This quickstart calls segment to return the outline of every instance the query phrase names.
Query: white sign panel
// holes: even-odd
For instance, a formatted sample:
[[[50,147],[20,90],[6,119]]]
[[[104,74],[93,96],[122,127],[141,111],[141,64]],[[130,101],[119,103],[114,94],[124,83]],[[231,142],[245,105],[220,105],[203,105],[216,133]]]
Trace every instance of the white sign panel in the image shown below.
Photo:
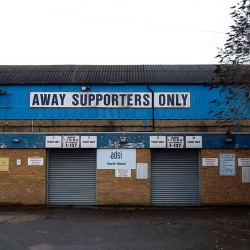
[[[115,172],[115,177],[131,177],[131,169],[116,169]]]
[[[154,99],[154,107],[157,108],[190,108],[190,93],[188,92],[161,92],[159,93],[155,92]]]
[[[81,148],[97,148],[97,136],[81,136]]]
[[[28,160],[28,165],[31,166],[43,166],[43,158],[41,157],[29,157]]]
[[[137,169],[136,173],[137,175],[137,179],[147,179],[148,177],[148,164],[146,163],[137,163]]]
[[[98,149],[97,152],[97,169],[136,169],[136,149]]]
[[[47,145],[44,147],[49,148],[61,148],[62,141],[61,136],[46,136],[46,141],[45,145]]]
[[[218,166],[218,158],[202,158],[202,166]]]
[[[250,168],[250,158],[238,158],[238,166],[244,167],[248,167],[249,166]]]
[[[242,182],[245,183],[249,183],[250,181],[250,167],[243,167],[242,170]]]
[[[65,136],[67,135],[63,136],[63,148],[79,148],[80,144],[79,136],[75,135]]]
[[[150,136],[150,148],[166,148],[166,136]]]
[[[182,136],[168,136],[167,139],[167,148],[183,148],[184,146],[184,137]]]
[[[202,136],[186,136],[186,148],[202,148]]]
[[[33,108],[152,108],[152,93],[150,92],[86,92],[30,92],[30,107]],[[190,92],[154,92],[154,108],[190,108]]]
[[[235,176],[235,154],[220,154],[220,175],[223,176]]]
[[[30,107],[35,108],[152,108],[152,96],[151,92],[112,92],[90,92],[86,93],[80,92],[30,92]]]

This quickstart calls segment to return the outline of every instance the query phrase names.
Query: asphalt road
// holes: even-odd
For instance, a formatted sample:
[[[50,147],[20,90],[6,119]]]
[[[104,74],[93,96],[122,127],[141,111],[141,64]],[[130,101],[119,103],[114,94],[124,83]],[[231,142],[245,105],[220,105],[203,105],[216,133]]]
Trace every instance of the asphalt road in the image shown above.
[[[98,250],[102,249],[113,250],[127,250],[139,249],[152,250],[156,249],[179,250],[177,249],[185,250],[192,249],[201,250],[205,249],[246,250],[250,250],[250,207],[220,207],[198,208],[169,208],[117,207],[64,207],[4,206],[0,206],[0,250]]]

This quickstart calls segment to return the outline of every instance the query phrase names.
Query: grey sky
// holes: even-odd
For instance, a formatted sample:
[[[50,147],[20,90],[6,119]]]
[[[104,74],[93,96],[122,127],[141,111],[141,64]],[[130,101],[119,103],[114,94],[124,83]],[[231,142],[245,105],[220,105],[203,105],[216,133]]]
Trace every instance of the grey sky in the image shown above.
[[[207,1],[195,0],[181,0],[177,1],[161,0],[150,1],[146,0],[128,0],[124,1],[110,0],[41,0],[9,0],[1,2],[0,17],[1,28],[0,53],[0,64],[137,64],[211,64],[219,62],[214,58],[217,54],[217,47],[222,47],[227,37],[224,33],[230,31],[228,27],[233,21],[229,15],[231,6],[235,5],[239,0],[211,0]]]

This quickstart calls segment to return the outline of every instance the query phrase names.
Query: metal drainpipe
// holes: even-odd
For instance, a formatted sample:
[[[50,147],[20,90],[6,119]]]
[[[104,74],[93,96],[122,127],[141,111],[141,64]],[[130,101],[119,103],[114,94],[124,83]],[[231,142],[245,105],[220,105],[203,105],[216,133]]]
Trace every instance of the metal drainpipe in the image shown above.
[[[152,116],[153,128],[152,132],[154,132],[155,128],[155,124],[154,111],[154,91],[150,88],[149,83],[147,86],[150,91],[151,91],[152,95]]]

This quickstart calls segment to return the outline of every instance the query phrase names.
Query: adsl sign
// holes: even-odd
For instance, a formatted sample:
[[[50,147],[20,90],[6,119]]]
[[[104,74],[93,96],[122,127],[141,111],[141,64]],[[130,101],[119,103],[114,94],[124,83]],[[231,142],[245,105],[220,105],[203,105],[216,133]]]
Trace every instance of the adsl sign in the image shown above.
[[[33,108],[152,108],[152,94],[147,92],[121,92],[117,93],[107,92],[91,92],[87,93],[77,92],[30,92],[30,107]],[[160,93],[158,92],[154,94],[154,108],[190,108],[190,92],[166,92]]]

